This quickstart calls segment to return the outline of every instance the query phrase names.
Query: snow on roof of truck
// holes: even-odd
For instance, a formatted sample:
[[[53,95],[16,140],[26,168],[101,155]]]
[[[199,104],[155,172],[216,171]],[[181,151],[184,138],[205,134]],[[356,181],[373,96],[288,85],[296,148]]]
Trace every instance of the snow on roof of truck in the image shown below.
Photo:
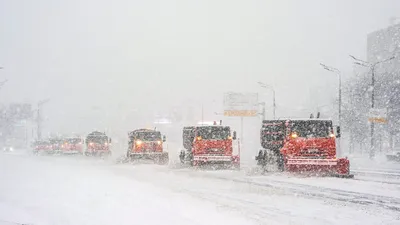
[[[152,133],[156,132],[160,133],[160,131],[152,129],[138,129],[136,130],[135,130],[128,132],[129,137],[130,136],[136,133]]]
[[[197,128],[201,128],[216,127],[228,127],[230,126],[218,125],[198,125],[196,126],[187,126],[182,129],[185,130],[192,130]]]
[[[108,136],[103,132],[95,131],[93,132],[92,132],[87,135],[88,137],[91,136]]]
[[[129,133],[138,132],[159,132],[159,131],[152,129],[137,129],[132,131]]]
[[[293,121],[332,121],[332,119],[318,118],[279,118],[275,120],[263,120],[263,122],[275,121],[279,122],[277,121],[288,121],[286,120]]]

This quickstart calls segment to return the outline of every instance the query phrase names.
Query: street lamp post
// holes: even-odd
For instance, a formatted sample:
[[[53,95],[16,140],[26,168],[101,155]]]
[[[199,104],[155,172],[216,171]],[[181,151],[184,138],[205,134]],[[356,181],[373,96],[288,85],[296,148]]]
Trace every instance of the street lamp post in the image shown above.
[[[334,73],[338,75],[339,80],[339,84],[338,97],[339,97],[338,101],[338,123],[340,127],[341,125],[341,117],[342,99],[342,84],[341,71],[336,68],[330,67],[324,64],[320,63],[321,66],[326,70]]]
[[[50,99],[46,99],[38,102],[37,117],[37,136],[38,140],[41,140],[41,117],[40,110],[42,105],[50,101],[48,100]]]
[[[350,56],[351,58],[355,60],[354,64],[370,68],[371,74],[372,74],[371,89],[372,89],[371,96],[371,109],[374,109],[375,105],[375,72],[376,66],[382,63],[387,62],[392,60],[396,57],[394,56],[393,56],[384,60],[379,61],[374,63],[370,63],[359,59],[351,55]],[[373,121],[371,121],[370,128],[371,143],[369,156],[371,159],[375,157],[375,150],[374,146],[375,142],[374,137],[374,130],[375,126]]]
[[[260,82],[257,83],[263,88],[272,90],[273,96],[273,119],[276,119],[276,105],[275,90],[273,87],[267,84]]]

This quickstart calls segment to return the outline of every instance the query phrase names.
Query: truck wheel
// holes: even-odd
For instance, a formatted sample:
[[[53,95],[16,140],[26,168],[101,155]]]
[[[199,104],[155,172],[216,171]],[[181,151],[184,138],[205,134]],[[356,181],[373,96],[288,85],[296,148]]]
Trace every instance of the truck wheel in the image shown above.
[[[181,164],[184,164],[185,162],[185,152],[183,151],[181,151],[179,156]]]
[[[278,171],[283,172],[284,170],[284,159],[282,155],[283,154],[278,153],[277,162],[278,167]]]

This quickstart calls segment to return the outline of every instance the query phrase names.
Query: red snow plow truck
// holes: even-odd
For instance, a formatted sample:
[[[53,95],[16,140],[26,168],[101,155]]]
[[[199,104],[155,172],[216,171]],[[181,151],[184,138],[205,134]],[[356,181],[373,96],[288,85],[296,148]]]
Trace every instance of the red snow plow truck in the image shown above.
[[[107,138],[109,137],[104,133],[96,131],[93,132],[87,135],[85,142],[86,144],[86,148],[84,154],[87,156],[107,156],[111,155],[111,138]]]
[[[260,150],[256,158],[257,162],[265,171],[268,165],[277,164],[280,171],[299,172],[306,172],[319,175],[330,175],[338,177],[349,178],[354,177],[350,173],[350,164],[348,158],[337,158],[336,153],[336,138],[340,138],[340,127],[338,127],[335,135],[331,120],[317,119],[311,118],[309,119],[268,120],[263,120],[260,135],[260,140],[261,144],[264,149]]]
[[[148,129],[139,129],[128,133],[129,137],[128,149],[127,154],[127,158],[130,160],[137,160],[142,159],[153,160],[155,163],[163,165],[168,164],[169,158],[168,152],[164,152],[163,144],[166,140],[165,136],[161,137],[161,132],[159,131]]]
[[[70,138],[66,138],[64,139],[64,143],[62,146],[62,153],[65,154],[83,154],[83,139],[82,139],[78,137],[72,137]]]
[[[233,155],[233,140],[236,140],[236,132],[234,131],[231,137],[231,130],[229,126],[216,125],[214,121],[214,125],[187,126],[183,128],[183,142],[184,150],[181,151],[179,156],[182,164],[188,164],[192,166],[196,166],[214,164],[220,165],[226,167],[232,167],[238,169],[240,168],[240,155]]]

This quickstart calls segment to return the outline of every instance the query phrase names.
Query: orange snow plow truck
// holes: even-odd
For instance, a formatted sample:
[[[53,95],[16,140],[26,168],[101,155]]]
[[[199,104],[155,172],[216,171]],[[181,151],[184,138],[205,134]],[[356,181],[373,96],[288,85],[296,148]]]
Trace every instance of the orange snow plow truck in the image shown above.
[[[182,164],[188,164],[192,166],[198,166],[208,164],[217,164],[226,167],[232,167],[236,169],[240,168],[240,155],[233,155],[233,140],[236,140],[236,132],[234,131],[231,137],[231,131],[229,126],[216,125],[216,123],[213,125],[189,126],[183,128],[183,142],[184,150],[181,150],[179,157]]]
[[[317,119],[311,118],[309,119],[268,120],[263,120],[260,135],[260,141],[263,148],[256,157],[257,163],[265,170],[269,164],[277,164],[280,171],[297,172],[307,172],[319,175],[329,175],[338,177],[349,178],[353,177],[350,173],[350,164],[348,158],[337,158],[336,153],[336,138],[340,138],[340,127],[338,127],[335,135],[331,120]]]
[[[128,133],[129,137],[128,149],[127,154],[127,158],[130,160],[134,160],[145,159],[152,160],[158,164],[164,165],[169,163],[169,156],[168,152],[165,152],[163,148],[163,144],[166,140],[165,136],[162,137],[160,131],[153,130],[149,129],[139,129]]]

